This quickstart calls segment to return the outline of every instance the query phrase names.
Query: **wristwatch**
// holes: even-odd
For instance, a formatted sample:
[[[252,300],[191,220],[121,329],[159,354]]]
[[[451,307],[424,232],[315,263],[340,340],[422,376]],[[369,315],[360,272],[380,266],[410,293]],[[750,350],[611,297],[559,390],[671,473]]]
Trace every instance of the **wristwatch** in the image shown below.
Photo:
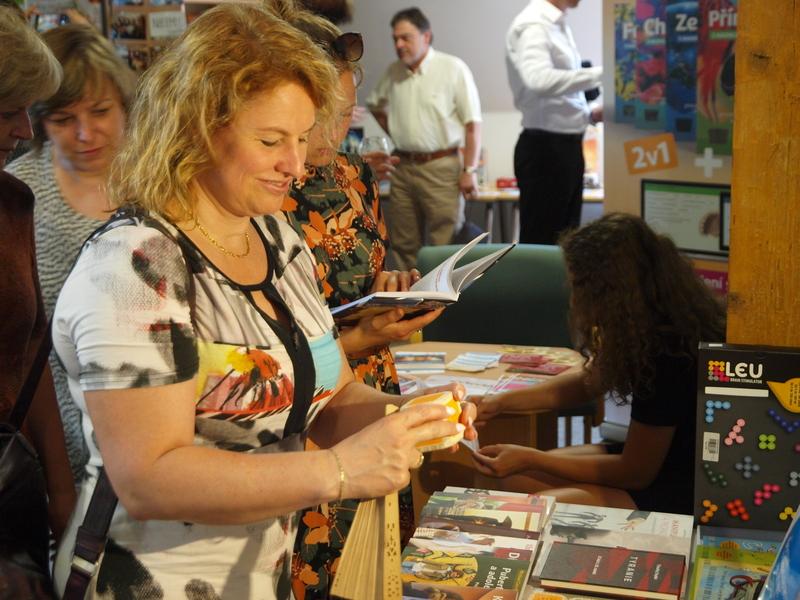
[[[476,166],[464,166],[462,169],[462,173],[465,173],[474,174],[478,171],[478,167]]]

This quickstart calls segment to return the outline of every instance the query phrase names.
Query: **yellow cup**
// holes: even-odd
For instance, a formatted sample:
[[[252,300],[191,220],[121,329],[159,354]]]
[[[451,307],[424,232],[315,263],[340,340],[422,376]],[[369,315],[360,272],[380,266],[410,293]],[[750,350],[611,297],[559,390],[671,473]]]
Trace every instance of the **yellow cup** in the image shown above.
[[[401,411],[411,406],[428,403],[444,405],[453,408],[455,412],[444,420],[446,420],[457,424],[461,413],[460,403],[453,396],[452,392],[446,391],[419,396],[408,401],[401,407]],[[428,452],[447,448],[456,444],[463,438],[463,432],[459,432],[451,436],[437,438],[416,444],[417,449],[421,452]]]

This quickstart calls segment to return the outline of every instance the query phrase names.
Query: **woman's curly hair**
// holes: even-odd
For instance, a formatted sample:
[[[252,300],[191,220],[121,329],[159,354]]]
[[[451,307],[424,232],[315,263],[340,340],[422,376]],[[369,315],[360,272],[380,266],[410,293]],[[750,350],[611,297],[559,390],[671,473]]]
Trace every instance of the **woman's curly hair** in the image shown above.
[[[657,234],[639,217],[621,213],[611,213],[563,236],[559,242],[564,252],[571,288],[570,322],[576,348],[584,355],[594,383],[604,391],[613,391],[623,397],[635,391],[651,391],[655,374],[655,359],[660,356],[684,356],[695,361],[700,340],[716,342],[724,340],[726,310],[695,273],[689,261],[681,255],[670,238]]]

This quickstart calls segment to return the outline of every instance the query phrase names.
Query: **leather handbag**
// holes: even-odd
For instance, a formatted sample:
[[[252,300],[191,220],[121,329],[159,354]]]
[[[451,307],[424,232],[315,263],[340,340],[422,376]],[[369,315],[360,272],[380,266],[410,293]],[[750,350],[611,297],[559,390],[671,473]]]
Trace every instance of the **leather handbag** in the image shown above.
[[[27,377],[6,423],[0,423],[0,531],[0,599],[10,598],[53,599],[53,595],[49,573],[48,553],[49,537],[46,485],[44,473],[36,451],[20,430],[31,404],[51,348],[50,325],[47,330]]]

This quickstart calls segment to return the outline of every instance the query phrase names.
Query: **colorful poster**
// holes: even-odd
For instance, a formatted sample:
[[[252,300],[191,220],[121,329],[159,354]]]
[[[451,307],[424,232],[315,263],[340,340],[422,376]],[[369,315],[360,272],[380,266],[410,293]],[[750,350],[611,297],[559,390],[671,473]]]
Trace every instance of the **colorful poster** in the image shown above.
[[[635,107],[635,126],[640,129],[649,129],[664,130],[666,122],[665,113],[666,63],[666,0],[636,0],[637,51],[636,75],[637,97]]]
[[[666,106],[667,130],[673,133],[677,141],[695,141],[696,105],[696,78],[697,46],[699,27],[698,0],[670,0],[667,6],[666,16],[667,28],[667,46],[666,59],[667,63]]]
[[[635,8],[632,3],[619,3],[614,5],[615,41],[615,70],[614,74],[615,92],[615,122],[633,123],[635,118],[636,84],[635,80],[636,52],[636,29]]]
[[[697,138],[696,149],[698,153],[703,153],[706,148],[712,148],[716,155],[731,155],[732,149],[733,110],[735,82],[735,45],[737,25],[737,0],[699,0],[700,22],[701,20],[698,39],[697,76]]]

